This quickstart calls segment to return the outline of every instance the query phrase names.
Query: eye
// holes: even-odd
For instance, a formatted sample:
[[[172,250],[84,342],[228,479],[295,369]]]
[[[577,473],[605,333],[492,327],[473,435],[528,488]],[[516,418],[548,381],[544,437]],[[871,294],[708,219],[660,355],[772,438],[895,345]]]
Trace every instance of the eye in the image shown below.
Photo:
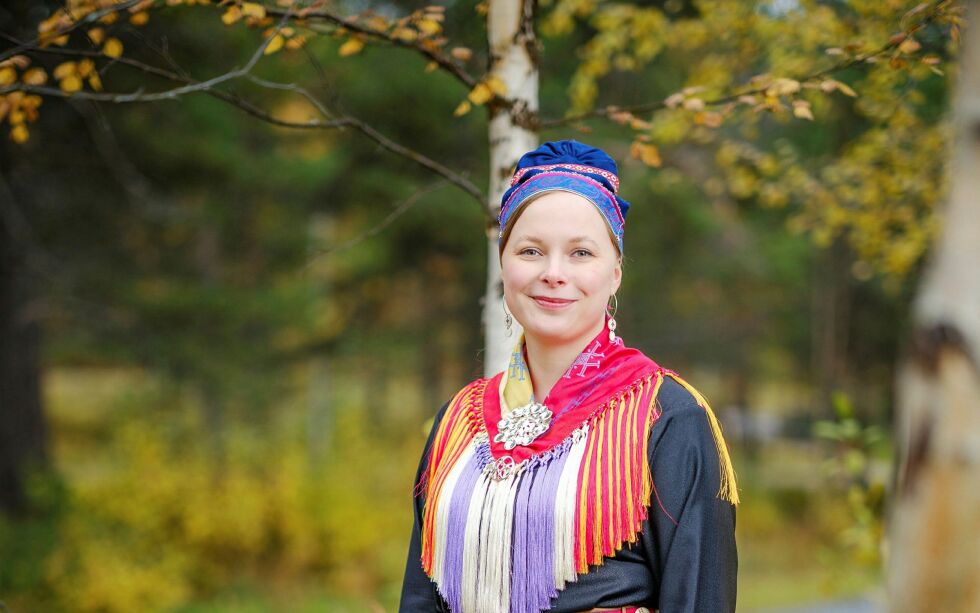
[[[533,255],[537,253],[539,253],[537,249],[532,247],[527,247],[518,251],[518,255]]]
[[[587,249],[581,248],[577,248],[573,253],[577,255],[579,254],[583,254],[583,256],[593,256],[592,252]]]

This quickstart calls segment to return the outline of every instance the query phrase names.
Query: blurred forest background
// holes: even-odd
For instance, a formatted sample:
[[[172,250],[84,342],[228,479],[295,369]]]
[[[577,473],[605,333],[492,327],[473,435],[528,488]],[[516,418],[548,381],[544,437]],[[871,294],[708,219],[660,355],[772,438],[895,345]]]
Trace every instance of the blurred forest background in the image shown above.
[[[461,386],[482,373],[481,299],[486,283],[486,213],[463,191],[351,130],[299,130],[273,127],[211,96],[192,95],[132,105],[47,97],[27,138],[8,117],[0,144],[0,297],[5,385],[3,454],[17,446],[35,449],[31,471],[5,478],[4,512],[0,519],[0,599],[13,611],[391,611],[396,608],[411,522],[412,482],[432,414]],[[713,98],[759,75],[808,76],[885,45],[883,56],[836,71],[827,86],[780,93],[806,103],[718,110],[688,102],[617,120],[603,117],[541,125],[540,140],[573,138],[604,148],[620,162],[623,196],[633,203],[626,232],[626,268],[617,317],[624,340],[684,376],[705,394],[723,421],[742,489],[738,519],[740,611],[761,611],[869,593],[881,583],[883,521],[891,477],[894,368],[909,328],[910,302],[937,226],[934,211],[944,196],[947,110],[956,46],[948,25],[929,23],[901,40],[916,3],[891,0],[652,1],[633,4],[554,0],[538,6],[542,117],[663,99],[692,85],[683,98]],[[454,169],[482,188],[488,184],[487,121],[482,109],[460,112],[467,89],[408,50],[350,45],[350,37],[325,35],[260,59],[254,75],[306,87],[320,99]],[[203,79],[244,64],[262,40],[257,30],[221,21],[227,7],[190,2],[159,2],[148,19],[113,25],[129,56],[171,58]],[[486,61],[485,3],[447,2],[441,27],[475,55],[470,66]],[[13,0],[0,9],[1,46],[31,39],[60,3]],[[305,120],[312,106],[293,92],[242,81],[230,87],[280,117]],[[119,93],[154,87],[151,76],[100,63],[103,85]],[[331,3],[348,14],[371,8],[390,18],[408,14],[427,3],[362,1]]]

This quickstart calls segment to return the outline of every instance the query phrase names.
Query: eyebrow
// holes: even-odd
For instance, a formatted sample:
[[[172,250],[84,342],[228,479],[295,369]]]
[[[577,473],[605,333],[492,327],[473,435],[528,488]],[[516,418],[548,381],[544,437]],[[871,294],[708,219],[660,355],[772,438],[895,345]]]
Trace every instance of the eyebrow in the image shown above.
[[[597,244],[594,240],[589,237],[585,236],[577,236],[571,238],[569,242],[573,243],[577,243],[588,242],[593,244]],[[545,241],[537,237],[529,235],[523,235],[518,238],[519,241],[527,241],[539,244],[541,244]]]

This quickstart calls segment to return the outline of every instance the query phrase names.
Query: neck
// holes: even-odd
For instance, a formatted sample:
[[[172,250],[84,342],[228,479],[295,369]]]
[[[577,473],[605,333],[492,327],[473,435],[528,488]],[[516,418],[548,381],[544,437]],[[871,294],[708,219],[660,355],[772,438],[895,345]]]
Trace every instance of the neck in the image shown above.
[[[556,344],[547,342],[532,335],[525,333],[525,340],[527,351],[527,360],[534,392],[534,397],[537,402],[543,402],[550,391],[555,384],[582,351],[586,344],[598,334],[605,324],[605,317],[597,325],[579,337]]]

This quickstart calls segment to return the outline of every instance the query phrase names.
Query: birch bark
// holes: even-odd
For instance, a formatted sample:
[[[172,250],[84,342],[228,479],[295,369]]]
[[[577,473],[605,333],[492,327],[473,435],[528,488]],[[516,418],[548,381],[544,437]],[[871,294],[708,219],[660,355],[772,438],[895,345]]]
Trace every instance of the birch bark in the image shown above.
[[[899,612],[927,611],[980,612],[980,28],[975,27],[980,16],[980,0],[968,2],[967,28],[964,32],[958,87],[953,110],[953,143],[950,194],[944,217],[944,227],[915,305],[915,327],[909,354],[900,371],[896,388],[899,400],[898,438],[901,454],[896,501],[889,528],[891,537],[889,572],[890,611]]]
[[[538,60],[533,22],[536,0],[490,0],[488,9],[487,22],[490,63],[489,75],[498,77],[505,85],[507,97],[516,102],[511,108],[491,107],[489,126],[490,179],[488,192],[489,206],[495,217],[500,207],[500,200],[519,157],[538,145],[538,137],[535,127],[538,109],[539,85]],[[512,336],[507,337],[504,324],[503,298],[498,248],[498,227],[494,221],[487,226],[487,281],[483,307],[483,317],[485,346],[484,367],[485,376],[490,376],[506,368],[512,343],[519,332],[519,325],[514,321]]]

